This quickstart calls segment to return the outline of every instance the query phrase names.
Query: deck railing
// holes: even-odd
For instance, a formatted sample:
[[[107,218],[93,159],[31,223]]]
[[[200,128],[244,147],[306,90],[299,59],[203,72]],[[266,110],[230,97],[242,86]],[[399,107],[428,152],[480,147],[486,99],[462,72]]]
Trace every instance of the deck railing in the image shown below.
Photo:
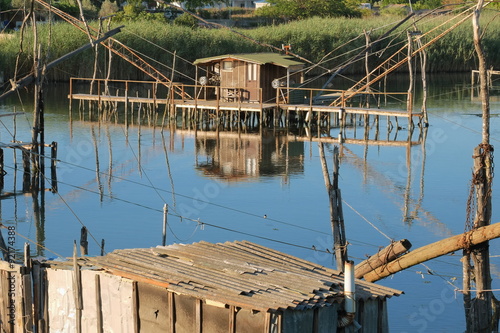
[[[127,98],[140,92],[148,95],[143,97],[151,98],[153,104],[157,98],[169,99],[174,103],[172,92],[174,85],[177,93],[176,97],[184,102],[188,100],[195,101],[217,101],[217,103],[258,103],[262,106],[266,104],[287,105],[299,105],[312,107],[323,104],[327,105],[334,100],[339,107],[344,108],[348,106],[348,102],[353,100],[353,92],[348,90],[294,87],[278,87],[274,99],[264,100],[263,88],[252,88],[257,91],[257,95],[251,95],[251,89],[245,87],[201,85],[197,84],[193,85],[173,82],[166,86],[164,82],[132,80],[114,80],[83,78],[71,78],[69,97],[71,101],[74,91],[75,82],[83,82],[96,85],[91,92],[89,88],[86,93],[97,94],[99,104],[102,96],[119,96]],[[368,109],[372,104],[379,108],[383,105],[387,105],[390,100],[405,104],[409,114],[413,114],[413,95],[408,92],[381,92],[365,91],[354,94],[362,105]]]

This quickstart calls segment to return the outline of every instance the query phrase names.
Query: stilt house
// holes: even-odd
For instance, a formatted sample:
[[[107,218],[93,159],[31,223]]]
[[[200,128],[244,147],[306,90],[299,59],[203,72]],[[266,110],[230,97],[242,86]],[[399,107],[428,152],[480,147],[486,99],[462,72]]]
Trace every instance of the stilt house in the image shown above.
[[[240,101],[245,102],[260,102],[269,103],[276,100],[276,87],[290,87],[303,81],[303,75],[302,71],[304,64],[287,55],[275,53],[248,53],[246,54],[228,54],[195,60],[197,80],[200,85],[205,86],[205,94],[207,99],[218,99],[228,102]]]

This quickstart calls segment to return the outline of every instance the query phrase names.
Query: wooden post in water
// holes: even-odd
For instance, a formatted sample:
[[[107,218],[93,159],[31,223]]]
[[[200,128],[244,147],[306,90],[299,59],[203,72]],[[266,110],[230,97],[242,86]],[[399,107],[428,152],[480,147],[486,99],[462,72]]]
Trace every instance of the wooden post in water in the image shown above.
[[[334,241],[333,247],[336,260],[337,270],[343,271],[345,262],[347,259],[347,246],[346,242],[343,215],[341,192],[338,186],[339,158],[339,151],[337,146],[334,147],[333,162],[334,162],[333,169],[333,181],[330,181],[330,178],[324,151],[323,143],[321,142],[317,145],[319,146],[321,163],[326,188],[329,196],[331,225]]]
[[[82,256],[87,255],[88,255],[88,231],[86,227],[84,225],[81,229],[80,244],[80,252]]]
[[[164,204],[163,211],[163,222],[162,241],[162,246],[164,246],[166,245],[166,241],[167,225],[168,208],[168,204]]]
[[[57,178],[57,172],[56,168],[57,160],[57,142],[52,141],[51,146],[51,187],[53,192],[55,193],[58,191]]]
[[[365,62],[366,80],[367,84],[366,91],[369,93],[365,94],[366,102],[366,107],[369,108],[370,106],[370,96],[369,92],[371,91],[371,88],[369,84],[371,80],[369,64],[369,57],[371,50],[370,46],[371,42],[370,36],[371,32],[371,29],[369,33],[365,30],[364,29],[365,41],[365,48]]]
[[[409,113],[408,120],[408,129],[410,132],[412,125],[412,118],[411,114],[413,105],[413,100],[414,78],[414,73],[412,57],[413,49],[413,45],[412,32],[408,31],[407,34],[408,52],[407,59],[409,75],[409,84],[407,98],[407,112]],[[397,122],[397,117],[396,120]]]
[[[478,65],[480,84],[480,93],[482,104],[482,142],[474,150],[474,167],[472,184],[475,188],[476,198],[476,211],[473,226],[465,226],[472,230],[490,225],[492,204],[491,197],[493,174],[493,148],[490,144],[490,112],[488,82],[486,58],[482,46],[482,33],[479,22],[481,9],[484,5],[484,0],[478,0],[477,4],[472,17],[475,50],[478,58]],[[464,274],[470,275],[472,279],[464,278],[463,288],[466,292],[464,297],[467,332],[489,332],[498,330],[498,302],[494,297],[491,291],[491,281],[489,257],[489,242],[485,242],[472,246],[467,246],[464,250]],[[471,288],[470,279],[475,281],[476,297],[471,299],[470,292]],[[495,318],[493,318],[493,301],[495,305]],[[468,265],[473,267],[467,270]],[[472,260],[473,265],[469,265]]]
[[[28,150],[26,149],[22,149],[23,172],[23,192],[29,192],[31,185],[31,174],[30,159],[30,155]]]
[[[105,252],[105,239],[102,239],[101,242],[101,248],[100,255],[103,256],[104,256]]]

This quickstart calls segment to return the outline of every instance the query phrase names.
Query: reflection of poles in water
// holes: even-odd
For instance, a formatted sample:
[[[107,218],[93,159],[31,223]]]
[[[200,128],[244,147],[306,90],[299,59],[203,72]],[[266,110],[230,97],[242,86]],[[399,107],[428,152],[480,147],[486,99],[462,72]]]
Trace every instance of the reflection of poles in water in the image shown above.
[[[405,190],[404,197],[403,220],[405,224],[411,225],[413,221],[413,218],[409,216],[410,197],[411,189],[412,174],[411,159],[411,135],[406,148],[406,156],[407,178],[406,186]]]
[[[339,151],[337,146],[334,147],[333,158],[333,179],[331,182],[325,156],[323,143],[319,143],[318,145],[320,153],[321,164],[326,188],[329,196],[330,208],[330,214],[332,230],[334,241],[334,250],[336,261],[338,271],[343,271],[344,267],[344,263],[347,259],[347,247],[343,217],[341,192],[338,186],[339,156]]]
[[[368,144],[367,141],[364,147],[363,162],[363,184],[367,184],[368,177],[367,176],[368,158]]]
[[[100,171],[99,156],[98,145],[96,136],[94,126],[92,126],[91,130],[94,147],[95,154],[96,172],[96,179],[99,191],[100,196],[100,200],[102,203],[103,199],[103,189],[101,181]]]
[[[36,229],[37,254],[39,257],[44,255],[43,251],[45,243],[45,192],[43,187],[41,191],[39,191],[40,197],[40,202],[38,199],[38,194],[32,194],[33,206],[33,211]],[[44,187],[44,178],[42,175],[41,179],[41,183]]]
[[[396,194],[396,199],[390,197],[395,205],[400,205],[401,199],[404,200],[404,191],[402,194],[399,190],[401,187],[385,172],[383,173],[379,171],[367,164],[366,171],[370,178],[384,192],[390,195]],[[416,213],[412,215],[416,217],[420,215],[432,223],[432,231],[438,231],[442,234],[450,235],[454,234],[449,228],[432,214],[432,212],[423,209],[421,205],[415,205],[415,209]],[[362,170],[363,163],[362,158],[357,156],[345,146],[341,146],[344,151],[341,156],[345,156],[344,163],[348,163],[353,167],[363,172],[364,168]],[[424,177],[421,180],[421,189],[423,192]],[[422,168],[426,167],[425,166],[426,161],[425,158],[421,160],[423,164]],[[411,205],[413,201],[410,195],[409,201]],[[426,136],[424,136],[422,140],[426,140]],[[392,176],[392,173],[388,174]]]
[[[142,155],[141,146],[141,121],[140,116],[142,105],[143,104],[140,104],[138,112],[139,116],[138,117],[138,130],[137,149],[137,158],[139,175],[142,177],[142,166],[141,159]]]
[[[176,209],[176,205],[175,188],[170,166],[169,157],[163,130],[161,132],[163,149],[164,151],[166,161],[166,165],[170,183],[171,187],[172,197],[174,210]],[[195,151],[195,155],[197,159],[197,154]],[[198,164],[196,160],[196,162],[196,167]],[[196,141],[196,136],[195,138],[195,143]]]
[[[424,179],[425,175],[426,153],[426,140],[428,127],[424,127],[422,131],[421,132],[422,138],[421,143],[422,141],[421,162],[420,185],[420,194],[414,209],[412,213],[411,214],[411,218],[412,220],[416,218],[419,210],[420,210],[423,202],[424,194]]]
[[[112,142],[109,129],[109,126],[106,126],[106,134],[108,141],[109,165],[108,163],[108,181],[107,183],[108,187],[109,197],[112,197],[112,185],[111,187],[112,182],[113,174],[112,176],[113,170],[113,157]]]

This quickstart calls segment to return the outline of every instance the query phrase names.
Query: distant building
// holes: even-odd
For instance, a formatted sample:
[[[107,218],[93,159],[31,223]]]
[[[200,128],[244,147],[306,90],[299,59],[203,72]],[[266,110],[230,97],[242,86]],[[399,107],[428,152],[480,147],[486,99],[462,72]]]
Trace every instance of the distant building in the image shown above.
[[[269,3],[268,2],[264,0],[259,0],[261,1],[255,1],[255,8],[257,9],[267,6],[269,6]]]
[[[215,8],[219,9],[229,7],[251,8],[256,8],[255,1],[251,0],[233,0],[232,2],[231,0],[227,6],[225,3],[220,3],[208,6],[202,7],[205,8]],[[186,8],[186,2],[182,1],[176,1],[178,2],[173,2],[171,3],[175,5],[184,8]]]
[[[372,8],[372,7],[371,3],[361,3],[359,6],[360,9],[366,9],[371,10]]]

